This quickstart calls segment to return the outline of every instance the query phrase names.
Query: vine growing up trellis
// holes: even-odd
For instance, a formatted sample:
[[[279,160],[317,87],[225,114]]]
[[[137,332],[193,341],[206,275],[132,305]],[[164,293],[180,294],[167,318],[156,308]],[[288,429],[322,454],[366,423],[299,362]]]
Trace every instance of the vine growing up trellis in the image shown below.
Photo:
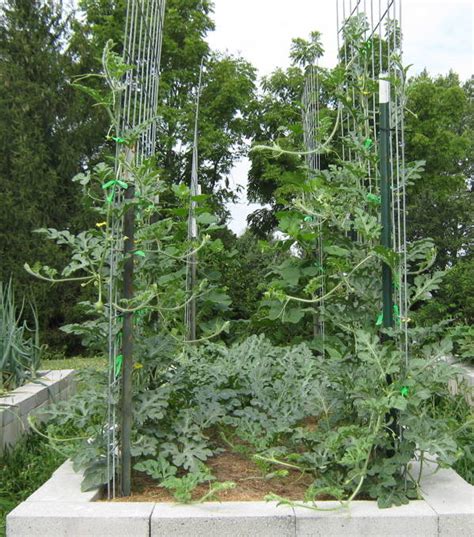
[[[402,67],[402,0],[337,0],[337,40],[341,66],[345,68],[346,78],[343,87],[343,111],[340,124],[343,160],[366,167],[366,186],[369,190],[368,202],[381,205],[382,246],[391,249],[397,254],[398,266],[394,275],[386,262],[383,267],[383,297],[384,307],[376,323],[389,328],[397,320],[404,328],[405,336],[400,342],[401,349],[408,361],[408,338],[406,333],[408,316],[406,219],[406,192],[407,172],[405,162],[404,137],[405,83],[406,70]]]
[[[376,1],[372,0],[337,0],[337,43],[339,54],[339,63],[336,69],[338,78],[331,106],[336,117],[334,134],[338,131],[339,137],[338,151],[341,161],[365,168],[366,172],[361,185],[368,190],[367,203],[380,206],[385,219],[383,223],[384,246],[396,252],[399,263],[392,283],[392,272],[385,263],[383,278],[385,282],[384,300],[385,308],[377,320],[378,324],[387,327],[393,325],[393,318],[406,321],[408,316],[406,252],[406,171],[404,149],[404,139],[405,71],[402,66],[402,15],[401,0]],[[310,177],[317,175],[321,169],[321,155],[327,151],[327,135],[324,122],[327,118],[327,112],[322,122],[321,113],[323,106],[320,78],[325,72],[316,65],[309,65],[306,69],[303,99],[303,126],[306,164]],[[316,260],[323,272],[324,266],[322,243],[324,238],[321,224],[316,217],[314,224],[319,226],[319,238],[315,247]],[[326,291],[323,285],[318,292],[321,299],[317,319],[319,331],[324,336],[324,298]],[[377,97],[380,84],[383,88],[388,99],[386,108]],[[401,344],[406,358],[408,353],[406,334]],[[383,186],[381,182],[381,171],[385,180]],[[380,123],[384,120],[389,123],[384,126]],[[388,114],[383,118],[382,109]]]
[[[120,298],[130,302],[134,297],[134,255],[145,255],[143,251],[135,249],[135,205],[136,186],[131,169],[142,166],[155,152],[156,138],[156,117],[159,83],[162,36],[165,0],[128,0],[127,7],[123,59],[124,64],[130,66],[124,75],[123,83],[117,89],[116,95],[120,100],[113,126],[115,131],[113,137],[116,142],[116,181],[123,181],[124,190],[113,188],[110,199],[111,206],[110,241],[108,307],[109,328],[108,335],[109,374],[107,459],[108,485],[108,497],[114,497],[116,493],[115,479],[118,464],[121,470],[121,491],[125,496],[130,494],[131,482],[132,381],[134,324],[134,311],[121,311],[113,305],[118,303]],[[117,438],[117,412],[118,392],[120,392],[120,444]],[[123,265],[123,282],[117,271]],[[113,87],[115,81],[111,78],[108,85]],[[119,288],[121,280],[123,288]]]

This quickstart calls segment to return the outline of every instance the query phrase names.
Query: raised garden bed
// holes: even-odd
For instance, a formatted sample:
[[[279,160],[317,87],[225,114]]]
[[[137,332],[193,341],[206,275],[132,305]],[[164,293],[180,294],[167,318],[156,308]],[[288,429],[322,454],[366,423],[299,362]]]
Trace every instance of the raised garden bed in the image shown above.
[[[114,502],[96,501],[102,497],[99,489],[84,493],[80,491],[81,475],[74,472],[70,462],[66,462],[53,474],[52,478],[7,516],[7,537],[109,537],[225,537],[229,536],[244,537],[383,537],[471,537],[474,524],[474,488],[457,475],[453,470],[435,470],[434,465],[428,465],[421,484],[424,498],[399,507],[380,510],[373,501],[354,501],[349,508],[330,511],[314,511],[302,508],[279,506],[274,502],[231,502],[182,505],[165,502]],[[337,508],[338,502],[321,502],[317,506],[323,509]]]
[[[13,447],[18,441],[29,429],[28,416],[34,414],[40,414],[42,409],[50,403],[55,402],[69,398],[75,391],[74,370],[67,369],[65,370],[49,370],[40,372],[39,378],[16,389],[7,395],[0,398],[0,454],[8,447]]]

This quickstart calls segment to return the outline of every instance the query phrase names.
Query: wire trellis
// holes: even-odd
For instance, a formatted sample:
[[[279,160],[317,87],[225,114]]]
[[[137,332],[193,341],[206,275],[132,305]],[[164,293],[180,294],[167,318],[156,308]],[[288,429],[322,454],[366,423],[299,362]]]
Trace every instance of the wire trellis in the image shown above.
[[[380,192],[380,171],[375,158],[367,158],[368,153],[375,155],[379,144],[380,132],[379,104],[377,94],[380,80],[388,80],[390,84],[390,152],[392,247],[399,256],[399,265],[394,277],[394,316],[403,329],[399,347],[405,358],[405,366],[408,361],[408,337],[407,333],[408,311],[407,271],[405,134],[404,130],[405,84],[402,62],[402,0],[337,0],[336,5],[338,59],[345,72],[342,93],[335,106],[342,115],[339,123],[340,153],[341,160],[364,168],[365,179],[361,178],[359,186],[367,189],[374,200]],[[319,139],[321,91],[318,76],[319,70],[316,65],[306,69],[305,86],[302,100],[303,108],[303,128],[307,167],[309,176],[314,176],[320,170],[321,162],[317,147],[322,143]],[[324,303],[321,303],[319,314],[320,331],[324,334]],[[324,261],[318,244],[316,250],[317,261],[322,266]]]
[[[116,137],[124,137],[140,127],[136,142],[133,147],[126,147],[117,142],[115,168],[116,179],[125,178],[130,185],[126,195],[133,195],[133,179],[128,171],[131,164],[140,165],[155,152],[157,126],[156,121],[160,72],[160,66],[165,0],[128,0],[124,35],[123,62],[132,67],[128,70],[124,78],[119,126],[120,132],[115,133]],[[124,221],[123,217],[113,217],[111,224],[111,235],[109,261],[108,308],[108,400],[106,434],[107,452],[107,471],[108,479],[107,494],[109,499],[117,495],[117,473],[122,461],[118,430],[119,401],[121,390],[122,348],[121,333],[126,315],[121,313],[115,306],[123,295],[121,278],[117,275],[125,260]],[[123,194],[117,191],[112,199],[113,215],[120,214],[125,200]]]
[[[199,79],[196,100],[196,104],[193,145],[191,178],[190,185],[190,197],[191,195],[188,223],[188,239],[191,244],[191,250],[193,250],[193,242],[197,240],[198,236],[198,229],[196,215],[197,203],[194,198],[201,193],[199,182],[199,155],[198,151],[199,133],[199,115],[203,70],[203,60],[200,67]],[[197,265],[198,261],[196,252],[192,252],[186,259],[186,295],[188,298],[185,308],[185,323],[187,334],[186,336],[188,341],[195,341],[197,336],[196,331],[196,300],[194,295],[197,281]]]
[[[320,89],[319,65],[311,65],[307,67],[305,75],[305,84],[302,99],[303,133],[303,137],[305,149],[305,159],[309,178],[314,177],[321,169],[321,154],[317,149],[319,144],[318,138],[318,134],[320,127]],[[325,351],[325,329],[324,314],[325,306],[324,297],[326,293],[324,281],[318,292],[319,300],[319,315],[314,314],[313,331],[314,338],[320,336],[322,341],[322,354],[324,357]],[[321,221],[316,221],[315,224],[318,229],[318,237],[316,242],[314,255],[320,271],[322,272],[324,263],[323,244],[323,233]]]
[[[400,342],[407,366],[408,356],[408,342],[407,329],[408,315],[406,218],[405,145],[404,111],[406,102],[404,73],[402,67],[403,48],[402,43],[402,0],[337,0],[337,41],[340,63],[346,67],[348,74],[344,90],[346,103],[352,104],[344,107],[340,130],[343,160],[360,163],[367,162],[366,181],[364,186],[372,193],[379,194],[380,182],[379,168],[368,159],[364,159],[360,148],[377,147],[380,135],[377,89],[380,78],[390,81],[390,161],[392,204],[391,209],[393,250],[399,254],[400,263],[394,277],[395,313],[396,321],[402,325],[404,336]],[[363,73],[369,84],[357,90],[357,76]],[[355,144],[351,136],[355,137],[364,144]],[[355,33],[359,37],[356,43],[353,37]]]

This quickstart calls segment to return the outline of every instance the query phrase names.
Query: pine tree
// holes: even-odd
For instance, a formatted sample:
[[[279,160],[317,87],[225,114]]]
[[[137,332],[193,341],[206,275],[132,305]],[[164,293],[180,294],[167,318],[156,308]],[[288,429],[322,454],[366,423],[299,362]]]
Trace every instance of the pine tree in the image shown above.
[[[60,253],[36,235],[33,230],[43,227],[63,229],[72,228],[79,214],[80,192],[70,179],[79,170],[86,144],[80,140],[81,120],[77,117],[73,91],[69,84],[69,74],[72,70],[72,60],[66,51],[68,22],[63,13],[62,3],[51,0],[5,0],[0,15],[0,188],[1,196],[0,227],[0,280],[7,281],[11,276],[20,295],[29,295],[36,302],[44,328],[54,327],[63,322],[66,308],[72,293],[78,292],[72,287],[66,292],[33,280],[23,269],[24,263],[37,260],[53,266]]]

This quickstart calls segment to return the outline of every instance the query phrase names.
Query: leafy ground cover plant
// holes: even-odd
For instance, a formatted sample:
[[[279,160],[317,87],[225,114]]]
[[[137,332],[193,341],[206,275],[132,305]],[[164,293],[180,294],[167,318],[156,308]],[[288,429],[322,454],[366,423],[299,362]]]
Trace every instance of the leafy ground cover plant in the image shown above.
[[[24,308],[24,302],[20,309],[16,306],[11,280],[8,285],[0,284],[0,395],[6,391],[14,389],[35,376],[40,363],[42,350],[39,340],[39,332],[36,311],[32,308],[35,325],[33,329],[29,328],[26,322],[21,320]]]
[[[142,367],[135,370],[134,425],[133,453],[139,469],[157,477],[170,486],[187,486],[193,479],[196,486],[201,481],[190,478],[180,484],[174,478],[183,478],[187,473],[203,475],[203,462],[223,450],[223,444],[248,443],[250,455],[256,449],[263,450],[289,435],[292,426],[312,413],[320,396],[318,384],[314,383],[315,367],[311,352],[305,345],[291,349],[274,347],[265,339],[254,336],[228,350],[224,345],[208,344],[200,348],[191,348],[173,356],[177,349],[170,344],[141,357]],[[77,468],[86,468],[85,488],[103,483],[106,478],[104,452],[104,422],[106,410],[105,389],[106,378],[102,372],[89,373],[82,392],[69,400],[50,407],[46,413],[49,418],[48,435],[56,447],[73,458]],[[63,430],[74,431],[65,436]]]
[[[419,453],[421,458],[436,458],[442,466],[469,464],[469,438],[472,434],[472,421],[466,421],[466,409],[461,409],[461,397],[448,395],[446,384],[457,372],[440,358],[444,350],[420,343],[421,357],[414,360],[406,377],[398,371],[399,355],[396,349],[383,347],[378,339],[361,332],[356,335],[357,349],[347,347],[323,360],[315,356],[308,346],[276,347],[263,337],[253,336],[228,348],[223,345],[209,343],[198,348],[186,349],[174,357],[163,352],[143,360],[143,367],[135,372],[133,452],[136,470],[155,478],[158,486],[170,489],[177,501],[189,502],[194,489],[203,482],[209,484],[209,495],[200,500],[213,499],[220,491],[235,487],[235,483],[217,482],[206,464],[225,450],[233,451],[258,461],[263,477],[276,472],[280,478],[288,468],[312,479],[305,498],[309,507],[320,497],[334,497],[344,505],[355,497],[375,498],[382,507],[402,503],[419,496],[419,476],[411,474],[410,461]],[[88,375],[85,391],[69,401],[59,403],[48,411],[50,421],[47,434],[58,449],[73,458],[76,468],[86,468],[84,489],[100,485],[106,479],[105,464],[104,422],[106,403],[103,393],[105,374],[96,372]],[[387,417],[395,406],[404,436],[394,439]],[[394,380],[389,384],[386,379],[389,371]],[[457,414],[450,411],[454,404],[460,410]]]

